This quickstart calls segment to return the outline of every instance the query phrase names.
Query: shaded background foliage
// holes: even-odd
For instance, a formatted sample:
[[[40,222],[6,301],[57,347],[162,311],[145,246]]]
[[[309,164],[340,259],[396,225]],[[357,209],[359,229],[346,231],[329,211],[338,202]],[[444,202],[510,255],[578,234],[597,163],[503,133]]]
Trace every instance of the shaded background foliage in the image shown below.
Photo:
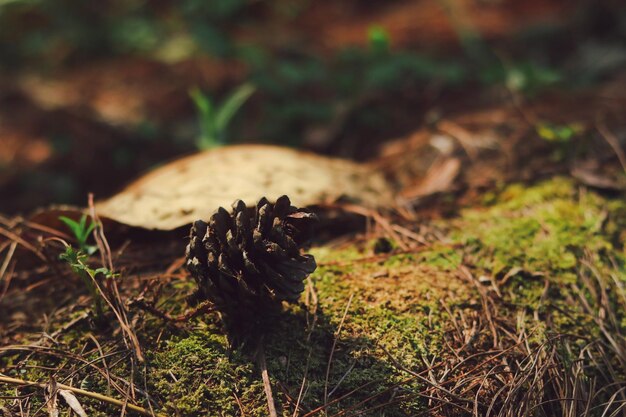
[[[283,144],[361,160],[375,157],[380,143],[406,134],[464,103],[490,102],[511,92],[532,98],[555,89],[579,89],[618,75],[626,64],[626,12],[620,1],[580,1],[538,0],[520,3],[506,0],[397,0],[386,3],[346,0],[325,4],[304,0],[129,1],[85,2],[73,0],[4,0],[0,2],[0,144],[5,149],[0,156],[1,212],[13,213],[49,203],[82,203],[88,189],[103,198],[121,187],[124,182],[157,163],[196,150],[201,126],[188,92],[196,87],[215,102],[221,102],[240,86],[248,82],[256,87],[253,97],[240,108],[224,136],[229,143],[258,142]]]

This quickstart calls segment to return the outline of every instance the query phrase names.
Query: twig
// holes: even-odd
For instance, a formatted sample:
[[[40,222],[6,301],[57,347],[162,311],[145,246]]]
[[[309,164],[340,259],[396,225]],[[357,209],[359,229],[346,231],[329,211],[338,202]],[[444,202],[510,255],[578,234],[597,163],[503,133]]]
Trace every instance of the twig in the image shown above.
[[[78,316],[73,319],[69,322],[65,324],[50,335],[53,339],[56,339],[59,335],[68,330],[74,326],[78,323],[88,318],[89,316],[89,312],[83,312]]]
[[[335,386],[328,395],[329,397],[332,396],[339,387],[341,384],[350,373],[353,369],[357,362],[357,360],[354,360],[348,369],[344,374],[339,380]]]
[[[13,257],[15,250],[17,246],[17,242],[13,241],[10,245],[7,255],[4,262],[0,268],[0,284],[4,280],[5,274]],[[0,288],[0,302],[4,298],[9,288],[10,283],[13,276],[13,271],[10,271],[7,278],[3,288]]]
[[[380,347],[383,351],[388,357],[393,365],[398,369],[403,371],[417,378],[423,382],[440,391],[448,395],[458,401],[473,405],[473,401],[456,394],[445,388],[435,381],[432,381],[416,372],[415,372],[401,364],[384,346],[380,345]],[[466,412],[471,413],[471,410],[458,406],[466,411]]]
[[[359,391],[364,389],[369,386],[380,382],[376,380],[371,380],[367,382],[338,397],[334,399],[327,404],[323,404],[308,412],[300,417],[310,417],[326,409],[330,406],[336,404],[345,399],[349,397]],[[402,382],[408,382],[408,378],[407,380]],[[361,403],[357,404],[360,405]]]
[[[246,413],[245,413],[243,405],[241,401],[237,395],[236,391],[233,390],[233,394],[239,408],[241,415],[241,417],[246,417]]]
[[[106,357],[99,342],[93,334],[89,334],[88,336],[94,343],[100,355],[101,361],[102,359],[103,369],[105,373],[107,382],[107,394],[110,394],[111,388],[111,378],[109,370],[109,367],[107,366]]]
[[[113,278],[109,279],[105,282],[106,292],[99,286],[95,278],[91,277],[94,283],[115,315],[124,333],[128,339],[124,338],[125,343],[130,343],[134,351],[136,359],[140,362],[144,362],[142,350],[138,339],[128,319],[125,308],[120,295],[116,280]],[[105,235],[102,223],[97,215],[92,194],[88,194],[88,203],[91,216],[96,225],[93,235],[97,243],[101,255],[101,259],[103,266],[108,265],[108,269],[112,272],[114,271],[111,250]]]
[[[371,219],[385,231],[386,231],[390,238],[395,241],[402,250],[408,250],[409,246],[404,241],[398,233],[393,229],[391,222],[377,211],[369,209],[365,207],[353,204],[331,204],[326,207],[333,208],[338,208],[346,211],[347,212],[357,214]]]
[[[598,121],[596,124],[596,128],[601,135],[611,147],[615,153],[625,173],[626,173],[626,156],[623,150],[620,145],[619,140],[608,128],[604,122],[605,121]]]
[[[124,334],[128,337],[128,341],[125,336],[123,340],[129,350],[130,350],[129,342],[134,349],[135,356],[140,362],[144,361],[139,341],[135,333],[131,328],[122,305],[119,301],[120,299],[119,293],[116,291],[111,295],[116,298],[112,300],[108,297],[107,292],[100,285],[93,274],[88,274],[95,287],[116,317]],[[120,308],[116,308],[115,302]],[[115,283],[113,282],[114,288],[116,289]]]
[[[271,383],[269,378],[263,344],[262,338],[259,343],[259,347],[257,352],[257,356],[258,364],[260,368],[267,400],[269,412],[269,417],[278,417],[272,392]]]
[[[110,271],[113,271],[114,269],[111,250],[105,235],[103,226],[95,210],[94,197],[93,193],[88,193],[88,203],[90,215],[92,217],[92,221],[96,224],[96,228],[93,234],[97,244],[100,253],[102,265],[108,267]]]
[[[63,384],[57,383],[57,388],[70,391],[76,394],[80,395],[104,402],[121,407],[125,407],[128,409],[147,416],[168,417],[162,414],[154,414],[144,408],[96,393],[69,386]],[[34,386],[45,389],[48,384],[18,379],[0,375],[0,382],[16,385],[29,386]]]
[[[140,298],[131,302],[129,306],[139,308],[167,321],[174,322],[185,322],[202,314],[214,311],[213,303],[209,301],[204,301],[192,309],[178,316],[172,316],[168,313],[160,310],[153,305]]]
[[[2,265],[0,268],[0,282],[2,281],[5,273],[15,252],[17,246],[17,242],[14,241],[10,244],[8,252]]]
[[[32,252],[39,258],[46,263],[47,261],[46,257],[42,253],[42,252],[26,241],[18,235],[14,233],[9,230],[5,230],[4,228],[0,227],[0,234],[13,241],[16,242]]]
[[[324,391],[324,405],[328,404],[328,385],[331,366],[334,353],[336,346],[337,341],[339,337],[342,327],[346,317],[354,295],[354,292],[350,296],[343,314],[342,318],[338,327],[336,335],[334,339],[329,358],[326,371]]]

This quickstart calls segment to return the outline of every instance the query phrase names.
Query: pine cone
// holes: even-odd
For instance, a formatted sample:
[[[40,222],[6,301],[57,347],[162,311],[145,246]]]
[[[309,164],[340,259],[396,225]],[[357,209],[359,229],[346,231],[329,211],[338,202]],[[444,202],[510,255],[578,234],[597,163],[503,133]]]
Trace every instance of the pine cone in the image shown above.
[[[314,214],[292,207],[288,196],[281,196],[274,205],[264,198],[260,200],[254,210],[249,210],[241,200],[234,202],[232,214],[221,208],[211,217],[208,224],[199,220],[193,224],[186,253],[186,266],[197,282],[199,299],[210,299],[229,321],[247,320],[261,316],[269,309],[279,307],[281,301],[296,302],[304,289],[304,279],[317,268],[313,255],[300,255],[300,246],[311,238],[313,226],[317,219]]]

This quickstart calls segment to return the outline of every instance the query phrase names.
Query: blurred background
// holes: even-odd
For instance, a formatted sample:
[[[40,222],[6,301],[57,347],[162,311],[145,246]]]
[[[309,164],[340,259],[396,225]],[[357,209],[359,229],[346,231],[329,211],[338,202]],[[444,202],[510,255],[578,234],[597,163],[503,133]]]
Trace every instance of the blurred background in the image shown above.
[[[0,213],[12,215],[52,203],[85,204],[88,191],[104,199],[141,173],[176,157],[209,148],[236,143],[266,143],[290,146],[360,161],[374,161],[388,145],[444,118],[467,109],[540,101],[555,94],[578,94],[581,90],[611,94],[626,84],[626,6],[622,0],[337,0],[330,2],[306,0],[158,0],[154,1],[0,0]],[[577,127],[564,123],[535,130],[543,139],[567,141]],[[590,103],[582,99],[576,106],[586,108]]]

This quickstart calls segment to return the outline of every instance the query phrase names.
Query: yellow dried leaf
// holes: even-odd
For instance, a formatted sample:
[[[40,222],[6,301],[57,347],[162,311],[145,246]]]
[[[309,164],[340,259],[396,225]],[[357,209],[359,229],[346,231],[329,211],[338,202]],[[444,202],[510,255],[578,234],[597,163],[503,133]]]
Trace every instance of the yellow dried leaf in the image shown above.
[[[128,225],[149,229],[170,230],[189,224],[198,219],[207,219],[220,206],[228,208],[237,199],[241,199],[248,205],[254,205],[262,196],[274,200],[284,194],[288,195],[295,206],[303,207],[333,202],[343,196],[366,206],[373,207],[388,203],[391,189],[382,176],[371,171],[368,167],[344,160],[329,158],[281,147],[258,145],[238,145],[207,151],[177,160],[153,171],[131,184],[120,193],[95,206],[100,215]]]

